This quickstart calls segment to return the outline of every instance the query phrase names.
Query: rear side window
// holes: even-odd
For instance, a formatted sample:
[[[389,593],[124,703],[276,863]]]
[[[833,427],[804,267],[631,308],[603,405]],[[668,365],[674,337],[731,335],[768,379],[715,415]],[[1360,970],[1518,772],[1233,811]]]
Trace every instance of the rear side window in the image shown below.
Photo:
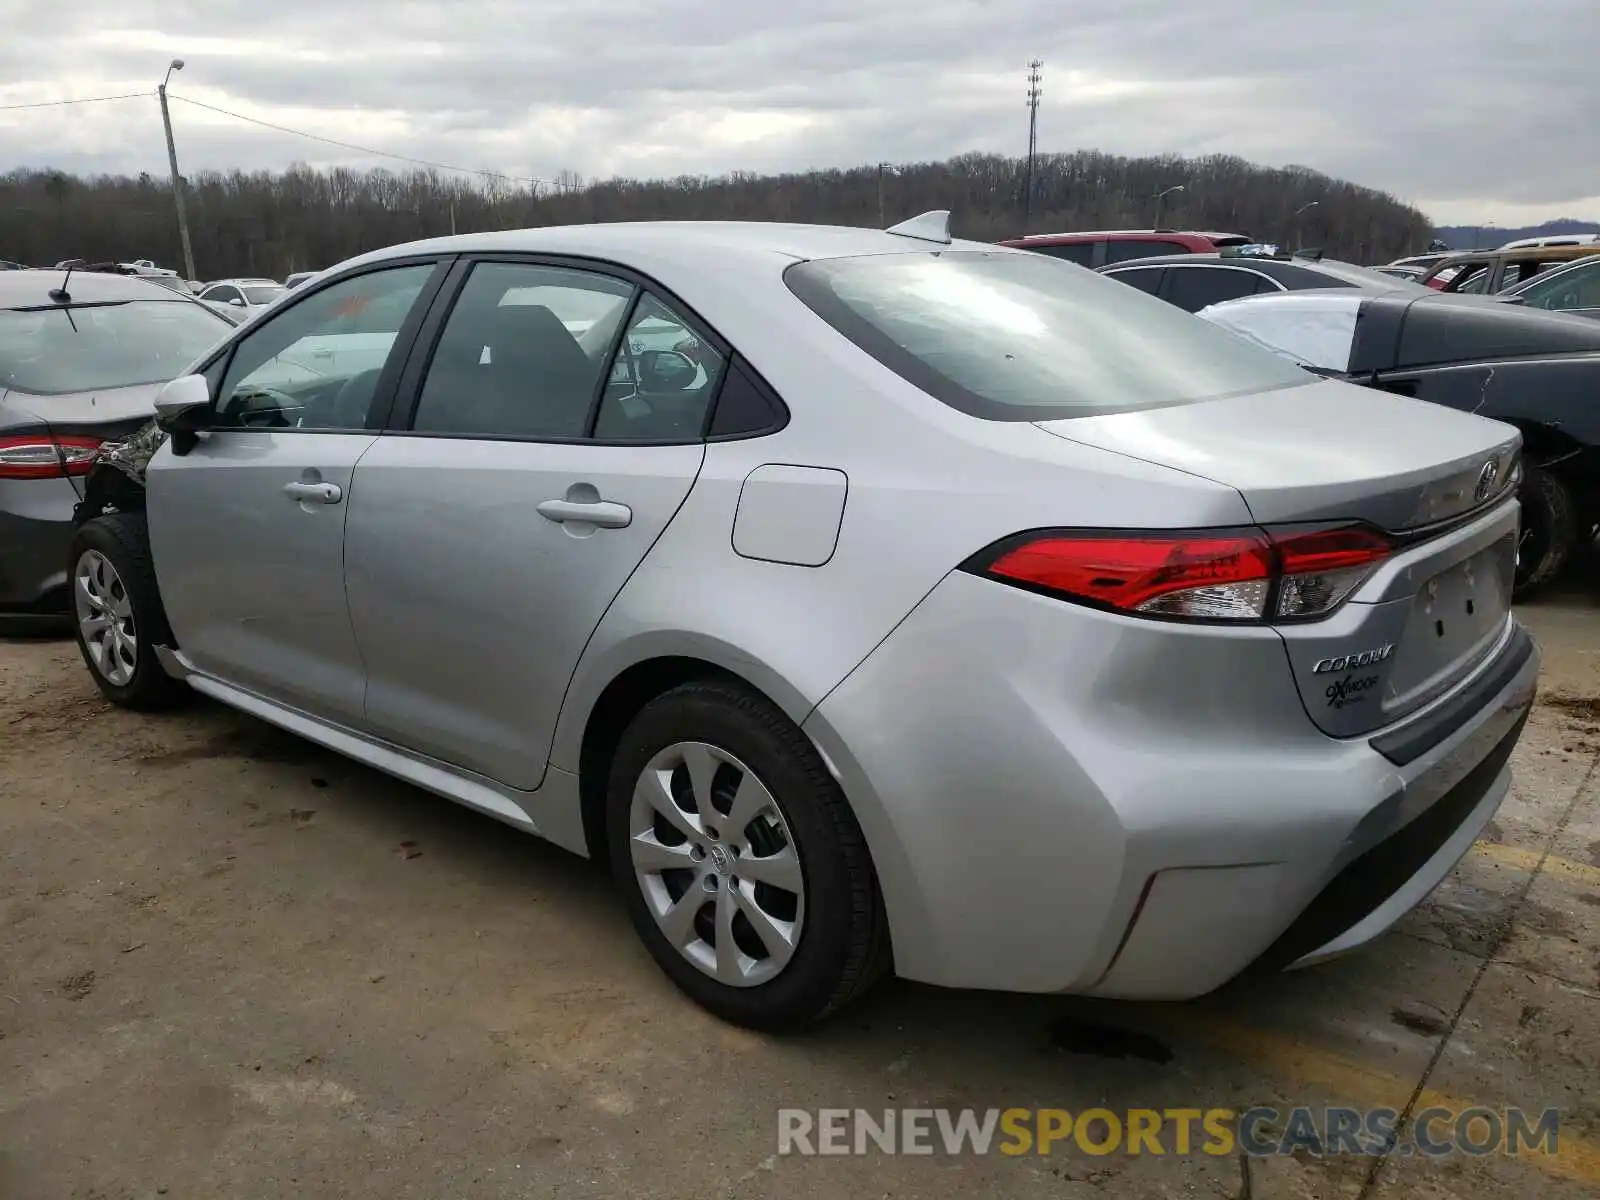
[[[1031,246],[1025,248],[1048,256],[1067,260],[1086,267],[1092,264],[1095,247],[1095,242],[1076,242],[1062,244]]]
[[[1265,284],[1264,290],[1278,290],[1254,272],[1232,268],[1209,266],[1174,266],[1169,268],[1169,280],[1166,300],[1187,312],[1196,312],[1209,305],[1254,294],[1260,284]]]
[[[1113,240],[1107,242],[1106,263],[1113,263],[1144,258],[1191,253],[1190,247],[1183,243],[1159,240]]]
[[[1159,267],[1147,267],[1145,268],[1133,268],[1107,273],[1110,277],[1122,283],[1133,287],[1148,294],[1154,295],[1158,293],[1165,268]]]
[[[1043,256],[1002,251],[936,251],[816,260],[794,264],[784,273],[790,291],[846,338],[912,384],[959,411],[990,420],[1045,420],[1160,407],[1306,383],[1311,377],[1278,356],[1110,278],[1070,269]]]

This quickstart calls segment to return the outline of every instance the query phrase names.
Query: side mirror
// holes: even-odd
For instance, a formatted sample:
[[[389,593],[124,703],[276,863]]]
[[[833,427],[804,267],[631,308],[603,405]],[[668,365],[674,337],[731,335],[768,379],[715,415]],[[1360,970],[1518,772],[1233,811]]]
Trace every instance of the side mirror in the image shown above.
[[[228,304],[237,307],[244,307],[244,300],[239,297],[233,297],[227,301]]]
[[[1526,296],[1520,295],[1497,296],[1503,303],[1515,305],[1526,305]]]
[[[692,386],[699,373],[696,364],[687,355],[675,350],[645,351],[640,357],[639,367],[641,388],[648,391],[663,392],[683,391]]]
[[[202,432],[209,427],[212,406],[209,382],[201,375],[185,375],[171,381],[162,388],[155,401],[156,420],[158,425],[171,436],[174,454],[184,455],[194,447]]]

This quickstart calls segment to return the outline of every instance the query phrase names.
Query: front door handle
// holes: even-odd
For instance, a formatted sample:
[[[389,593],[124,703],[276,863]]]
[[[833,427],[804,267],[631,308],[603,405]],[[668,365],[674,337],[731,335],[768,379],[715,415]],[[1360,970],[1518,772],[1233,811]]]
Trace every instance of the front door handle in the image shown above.
[[[342,489],[336,484],[320,482],[303,482],[297,481],[285,484],[282,488],[283,493],[291,498],[305,502],[316,502],[326,504],[338,504],[342,499]]]
[[[576,522],[587,523],[601,528],[614,529],[627,527],[631,522],[632,514],[630,508],[623,504],[601,500],[579,501],[564,499],[550,499],[537,504],[537,510],[540,515],[555,523]]]

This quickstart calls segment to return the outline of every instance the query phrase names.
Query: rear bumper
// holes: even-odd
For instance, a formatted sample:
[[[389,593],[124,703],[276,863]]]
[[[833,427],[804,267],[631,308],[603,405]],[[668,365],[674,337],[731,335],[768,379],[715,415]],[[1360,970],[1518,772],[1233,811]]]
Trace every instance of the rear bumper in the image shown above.
[[[900,974],[944,986],[1178,1000],[1211,991],[1253,965],[1302,965],[1351,949],[1384,931],[1439,883],[1489,820],[1509,787],[1508,759],[1533,702],[1539,653],[1513,619],[1495,652],[1457,691],[1374,740],[1329,738],[1310,725],[1283,660],[1282,643],[1270,630],[1219,631],[1127,619],[957,575],[949,577],[813,714],[804,726],[827,758],[861,820],[879,874]]]
[[[0,481],[0,614],[38,612],[45,608],[64,611],[63,595],[67,580],[67,556],[74,529],[72,517],[77,496],[68,478]]]

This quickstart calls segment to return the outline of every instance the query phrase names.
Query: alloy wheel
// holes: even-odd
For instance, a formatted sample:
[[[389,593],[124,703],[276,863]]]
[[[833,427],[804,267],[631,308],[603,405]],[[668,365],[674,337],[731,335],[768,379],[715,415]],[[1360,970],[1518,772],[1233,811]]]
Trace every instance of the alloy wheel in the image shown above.
[[[805,882],[790,830],[774,797],[753,771],[723,749],[701,742],[676,742],[654,755],[636,782],[630,808],[629,851],[638,886],[658,927],[678,953],[707,975],[731,987],[752,987],[774,980],[792,960],[802,934],[805,915]]]
[[[137,631],[130,598],[123,582],[109,559],[97,550],[87,550],[80,556],[75,570],[74,589],[75,613],[83,643],[96,670],[111,684],[125,687],[132,679],[138,663]]]

